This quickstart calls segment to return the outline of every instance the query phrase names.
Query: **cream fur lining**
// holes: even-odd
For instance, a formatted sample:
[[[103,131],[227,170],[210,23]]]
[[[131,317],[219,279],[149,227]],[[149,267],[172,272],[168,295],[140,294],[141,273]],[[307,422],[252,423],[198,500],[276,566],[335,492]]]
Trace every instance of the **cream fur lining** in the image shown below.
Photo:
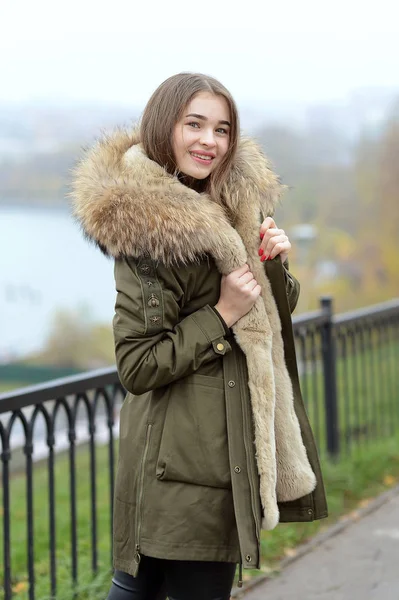
[[[250,393],[254,422],[257,463],[260,479],[260,495],[265,515],[263,527],[272,530],[279,521],[278,501],[292,501],[312,492],[316,486],[316,479],[309,462],[294,408],[292,385],[285,362],[280,320],[270,285],[258,255],[259,239],[259,218],[273,213],[282,188],[259,147],[251,140],[241,139],[238,154],[223,192],[223,203],[217,204],[204,194],[199,194],[183,185],[145,155],[140,145],[137,133],[120,131],[98,143],[86,156],[76,169],[72,192],[73,210],[87,237],[96,242],[103,251],[115,257],[148,255],[167,264],[195,261],[203,254],[211,253],[221,274],[227,274],[247,262],[262,288],[262,293],[252,309],[233,326],[234,334],[247,359]],[[228,206],[230,214],[234,215],[234,227],[230,224],[223,205]]]

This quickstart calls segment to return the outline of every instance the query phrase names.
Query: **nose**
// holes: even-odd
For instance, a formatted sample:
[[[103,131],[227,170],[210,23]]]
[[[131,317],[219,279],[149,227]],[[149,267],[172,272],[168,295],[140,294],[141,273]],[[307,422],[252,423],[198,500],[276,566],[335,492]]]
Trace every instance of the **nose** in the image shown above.
[[[202,133],[201,138],[201,144],[210,148],[215,146],[216,142],[214,136],[213,130],[207,129],[203,129],[201,133]]]

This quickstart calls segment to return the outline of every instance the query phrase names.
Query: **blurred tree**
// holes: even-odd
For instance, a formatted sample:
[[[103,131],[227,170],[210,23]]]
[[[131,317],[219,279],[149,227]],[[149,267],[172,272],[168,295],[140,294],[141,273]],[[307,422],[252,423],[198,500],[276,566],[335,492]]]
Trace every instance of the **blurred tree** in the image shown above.
[[[92,323],[87,308],[82,308],[75,311],[61,310],[56,313],[53,319],[51,329],[43,351],[31,357],[30,364],[53,365],[77,368],[98,368],[114,364],[114,344],[112,330],[110,326]]]
[[[377,180],[377,184],[380,192],[380,213],[382,218],[390,217],[386,221],[386,227],[384,227],[384,233],[389,239],[392,244],[396,244],[399,240],[399,117],[396,117],[387,123],[382,139],[379,160],[379,171]]]
[[[283,180],[289,187],[282,205],[276,212],[276,221],[289,232],[298,224],[311,224],[319,232],[309,244],[305,253],[292,251],[291,265],[302,282],[303,293],[298,310],[308,310],[317,307],[318,297],[322,292],[336,296],[336,310],[346,310],[384,300],[399,294],[399,261],[397,254],[399,225],[399,101],[383,129],[369,128],[362,133],[350,153],[341,136],[334,136],[333,146],[323,145],[322,135],[330,135],[322,128],[311,128],[301,133],[282,126],[264,127],[257,137]]]

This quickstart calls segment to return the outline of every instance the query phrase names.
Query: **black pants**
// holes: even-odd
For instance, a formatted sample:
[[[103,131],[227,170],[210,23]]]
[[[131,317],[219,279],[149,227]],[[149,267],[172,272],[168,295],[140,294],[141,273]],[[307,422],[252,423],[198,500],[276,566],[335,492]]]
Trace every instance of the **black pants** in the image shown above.
[[[107,600],[165,600],[169,597],[169,600],[229,600],[235,574],[236,564],[223,562],[187,561],[164,560],[142,556],[138,576],[135,578],[128,574],[121,571],[115,571],[110,591]]]

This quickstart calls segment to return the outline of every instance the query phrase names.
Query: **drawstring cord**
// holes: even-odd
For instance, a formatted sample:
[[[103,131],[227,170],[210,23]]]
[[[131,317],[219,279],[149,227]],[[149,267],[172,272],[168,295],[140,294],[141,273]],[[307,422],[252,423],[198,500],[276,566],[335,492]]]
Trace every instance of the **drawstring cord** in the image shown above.
[[[237,587],[242,588],[243,582],[242,562],[242,561],[240,558],[239,567],[239,575],[237,585]]]

